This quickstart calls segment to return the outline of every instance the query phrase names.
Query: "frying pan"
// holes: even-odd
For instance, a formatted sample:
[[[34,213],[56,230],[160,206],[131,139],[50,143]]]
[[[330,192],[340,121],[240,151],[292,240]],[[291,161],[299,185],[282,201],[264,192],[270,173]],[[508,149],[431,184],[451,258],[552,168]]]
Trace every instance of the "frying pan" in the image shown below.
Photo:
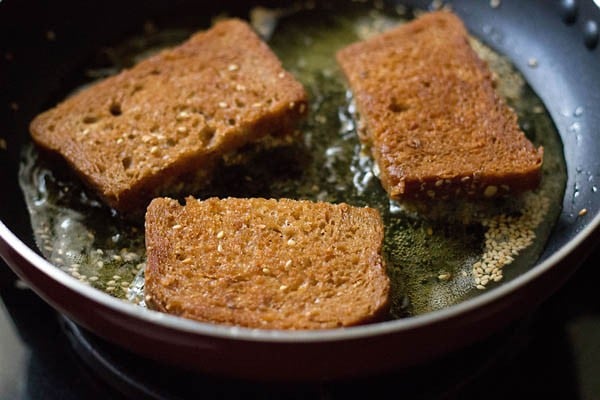
[[[283,332],[210,325],[154,312],[119,300],[81,283],[43,259],[35,249],[28,214],[17,180],[21,148],[29,141],[27,126],[32,117],[47,107],[61,87],[74,86],[71,72],[82,66],[96,47],[112,43],[136,31],[146,19],[187,21],[227,10],[236,15],[245,16],[250,6],[221,1],[218,6],[185,1],[119,2],[114,1],[61,3],[6,0],[0,3],[0,135],[4,140],[0,155],[0,254],[13,271],[47,302],[71,319],[98,335],[138,354],[196,370],[247,378],[270,379],[301,379],[346,377],[421,363],[486,337],[538,305],[565,282],[595,245],[598,238],[600,198],[595,185],[600,173],[600,67],[600,50],[598,44],[599,8],[591,1],[532,1],[504,0],[496,2],[458,0],[450,2],[472,33],[496,50],[510,58],[545,104],[563,140],[568,177],[561,213],[544,251],[534,267],[521,275],[460,304],[419,316],[338,330]],[[428,8],[429,2],[413,1],[407,5]]]

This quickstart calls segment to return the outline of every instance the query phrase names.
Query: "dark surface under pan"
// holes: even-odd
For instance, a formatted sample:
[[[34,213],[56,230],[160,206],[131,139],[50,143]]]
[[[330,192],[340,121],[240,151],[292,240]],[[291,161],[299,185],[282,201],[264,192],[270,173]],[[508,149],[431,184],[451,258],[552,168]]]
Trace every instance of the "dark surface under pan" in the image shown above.
[[[185,23],[214,12],[211,6],[197,2],[99,2],[92,5],[80,3],[8,1],[0,2],[0,135],[7,143],[0,151],[0,221],[0,256],[47,302],[96,334],[136,352],[168,362],[217,373],[255,378],[301,378],[347,376],[422,362],[486,336],[535,307],[562,285],[597,242],[600,200],[595,187],[600,171],[600,91],[600,51],[597,44],[600,12],[592,1],[503,1],[495,8],[485,1],[449,1],[474,35],[510,58],[544,102],[561,135],[568,169],[568,180],[560,219],[537,266],[527,273],[473,299],[441,311],[407,319],[330,332],[259,332],[200,324],[136,308],[83,285],[43,260],[35,253],[28,214],[16,180],[21,146],[29,140],[27,126],[33,116],[60,98],[61,88],[74,86],[71,73],[83,65],[94,49],[139,31],[145,20],[152,18],[160,24],[175,20]],[[222,2],[219,6],[226,9],[235,2]],[[410,2],[427,7],[428,2]]]

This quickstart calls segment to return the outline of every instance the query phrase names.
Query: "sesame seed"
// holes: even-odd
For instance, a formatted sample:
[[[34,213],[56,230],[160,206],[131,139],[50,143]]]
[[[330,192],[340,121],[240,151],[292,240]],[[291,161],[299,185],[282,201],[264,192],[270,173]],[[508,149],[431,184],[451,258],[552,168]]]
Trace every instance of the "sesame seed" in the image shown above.
[[[175,224],[177,225],[173,225],[172,228],[173,230],[177,230],[181,228],[182,226],[179,224]]]
[[[262,103],[258,102],[254,103],[252,105],[253,108],[260,108],[262,105]]]
[[[182,261],[183,264],[188,264],[192,262],[192,259],[189,257],[188,257],[183,260]]]
[[[288,260],[287,262],[286,260],[285,267],[286,270],[290,268],[292,264],[292,260]]]
[[[316,122],[323,124],[327,123],[327,117],[324,115],[320,114],[315,117]]]
[[[177,132],[182,133],[186,133],[188,131],[187,127],[183,126],[179,126],[178,128],[177,126]]]
[[[133,252],[128,252],[124,254],[122,256],[124,260],[130,262],[139,259],[139,255]]]
[[[159,148],[157,146],[153,146],[150,150],[150,153],[154,155],[155,155],[159,152]]]
[[[270,273],[270,270],[267,268],[263,268],[262,271],[263,273],[268,274]]]
[[[438,187],[442,186],[444,182],[442,181],[444,180],[438,180],[435,182],[435,186]]]
[[[243,85],[239,84],[237,84],[235,88],[238,91],[245,91],[246,89],[247,88]]]
[[[186,111],[182,111],[178,113],[176,117],[177,120],[181,120],[188,119],[190,117],[190,113]]]
[[[107,282],[107,285],[114,285],[116,284],[115,280],[111,280]]]
[[[498,190],[498,189],[496,186],[492,185],[486,187],[483,194],[485,195],[483,196],[489,198],[495,196]]]
[[[285,73],[284,72],[280,72],[278,75],[279,78],[281,79],[285,77]]]
[[[588,210],[585,208],[581,209],[578,213],[578,216],[585,216],[587,214]]]
[[[98,261],[96,265],[98,266],[96,267],[102,268],[104,265],[103,261]]]
[[[223,252],[223,249],[222,244],[219,243],[217,249],[218,252]]]
[[[228,71],[237,71],[239,69],[238,65],[234,64],[230,64],[228,67]]]
[[[121,278],[121,276],[117,275],[113,275],[112,279],[113,278],[115,280],[120,280]]]
[[[450,280],[451,276],[451,274],[449,273],[443,273],[438,275],[438,279],[442,281],[446,281]]]
[[[286,285],[281,285],[279,288],[279,290],[283,291],[287,289],[289,287]]]
[[[226,102],[219,102],[218,105],[221,108],[227,108],[228,106]]]
[[[498,8],[500,5],[501,4],[501,0],[490,0],[490,7],[493,8]]]
[[[96,276],[92,276],[88,278],[90,279],[88,280],[93,281],[97,281],[99,278]]]
[[[297,242],[293,239],[291,238],[287,241],[287,245],[290,246],[294,246],[296,243]]]
[[[150,295],[146,295],[145,297],[145,301],[147,302],[151,300],[152,300],[152,296]]]
[[[224,237],[224,233],[223,231],[219,231],[216,236],[219,240],[220,239]]]
[[[111,292],[115,290],[115,287],[113,286],[108,286],[107,288],[106,286],[106,291],[109,292]]]
[[[497,282],[502,279],[502,268],[514,261],[514,257],[527,247],[532,244],[535,238],[535,229],[542,221],[549,207],[549,199],[541,194],[528,194],[524,199],[524,203],[521,210],[521,216],[513,217],[502,214],[486,218],[481,221],[482,225],[488,229],[485,233],[484,252],[479,260],[472,265],[472,272],[475,284],[484,287],[491,281]]]

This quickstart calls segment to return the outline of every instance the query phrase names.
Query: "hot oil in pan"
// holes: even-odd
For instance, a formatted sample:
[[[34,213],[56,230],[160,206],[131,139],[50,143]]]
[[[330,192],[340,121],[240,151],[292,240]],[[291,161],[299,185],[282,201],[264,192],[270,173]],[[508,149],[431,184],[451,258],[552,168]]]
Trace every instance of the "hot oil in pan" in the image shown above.
[[[391,317],[415,315],[446,307],[474,296],[486,287],[493,287],[499,279],[507,280],[524,272],[534,264],[560,211],[566,177],[565,166],[558,134],[542,103],[508,61],[473,39],[472,45],[498,76],[498,90],[518,113],[521,126],[532,141],[545,148],[542,183],[539,189],[520,197],[473,204],[462,202],[399,204],[390,201],[380,185],[373,162],[361,147],[356,134],[356,117],[352,99],[334,59],[335,51],[345,45],[406,21],[411,16],[403,10],[381,10],[355,3],[333,13],[317,9],[297,9],[288,13],[257,9],[252,13],[254,26],[267,37],[270,45],[285,65],[307,88],[311,100],[309,117],[301,127],[299,140],[286,146],[267,149],[248,148],[243,156],[231,157],[219,171],[215,184],[195,196],[282,197],[347,203],[378,208],[386,225],[385,250],[393,291]],[[145,255],[142,225],[124,221],[104,206],[64,169],[38,156],[35,148],[29,147],[24,153],[20,181],[29,206],[36,240],[44,256],[60,268],[92,286],[118,297],[143,305],[143,274]],[[131,39],[110,51],[115,69],[89,69],[94,76],[112,73],[162,46],[173,45],[183,40],[192,31],[162,31]]]

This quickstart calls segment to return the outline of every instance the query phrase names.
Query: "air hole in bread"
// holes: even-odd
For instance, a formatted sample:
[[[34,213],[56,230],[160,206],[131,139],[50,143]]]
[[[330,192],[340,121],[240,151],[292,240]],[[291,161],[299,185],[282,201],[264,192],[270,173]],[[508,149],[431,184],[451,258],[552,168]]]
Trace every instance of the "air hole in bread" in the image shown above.
[[[144,86],[143,85],[138,83],[139,84],[135,84],[132,90],[131,95],[133,95],[138,92],[143,90],[144,88]]]
[[[98,121],[98,118],[95,116],[88,115],[83,118],[83,123],[86,124],[90,124],[94,123]]]
[[[402,102],[394,98],[392,98],[390,103],[388,107],[389,110],[395,113],[401,113],[407,111],[409,108],[409,106]]]
[[[215,128],[211,126],[207,126],[206,128],[201,131],[200,136],[202,137],[200,137],[203,143],[208,143],[208,146],[212,146],[215,139],[216,134],[216,130]]]
[[[237,121],[233,118],[229,118],[231,119],[228,119],[228,122],[230,126],[234,126],[236,122]]]
[[[245,106],[245,102],[239,99],[235,99],[235,105],[240,108],[244,107]]]
[[[112,116],[120,116],[122,113],[121,104],[117,102],[115,102],[111,104],[109,108],[109,111]]]
[[[130,168],[132,164],[132,160],[131,157],[125,157],[121,160],[122,162],[123,168],[126,170]]]

